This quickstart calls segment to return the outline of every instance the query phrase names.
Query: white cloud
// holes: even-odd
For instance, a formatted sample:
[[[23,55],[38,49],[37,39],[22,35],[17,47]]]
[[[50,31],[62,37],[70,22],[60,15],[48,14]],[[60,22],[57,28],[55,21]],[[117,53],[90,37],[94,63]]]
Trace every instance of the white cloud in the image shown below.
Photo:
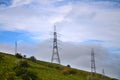
[[[15,7],[24,5],[29,4],[33,1],[31,0],[12,0],[12,3],[10,7]]]
[[[15,8],[8,9],[2,10],[0,12],[0,23],[3,24],[8,25],[4,27],[4,29],[11,30],[23,30],[38,34],[39,33],[43,33],[41,34],[48,32],[52,30],[52,27],[55,23],[59,26],[57,27],[62,27],[60,32],[66,37],[60,38],[63,40],[61,41],[81,42],[87,39],[97,39],[104,40],[110,42],[112,42],[114,45],[119,46],[117,43],[119,42],[119,38],[120,34],[119,33],[120,30],[119,25],[120,18],[119,13],[120,15],[120,9],[118,8],[115,9],[111,8],[107,8],[101,5],[104,2],[93,2],[89,3],[79,2],[75,4],[70,3],[65,5],[57,6],[54,5],[54,3],[57,3],[57,0],[49,1],[51,0],[36,0],[38,1],[27,0],[23,2],[22,0],[14,0],[13,2],[16,6]],[[103,4],[105,4],[109,6],[111,6],[112,2],[107,2]],[[28,7],[23,6],[21,5],[23,4],[27,4],[30,6]],[[32,36],[35,37],[37,40],[37,37],[40,38],[39,35],[37,36]],[[32,4],[31,2],[36,3],[37,3],[38,5]],[[17,6],[20,4],[21,6]],[[44,36],[48,36],[47,34]],[[38,6],[35,8],[33,7]],[[41,5],[39,5],[39,4],[43,4]],[[114,2],[113,5],[115,4]]]

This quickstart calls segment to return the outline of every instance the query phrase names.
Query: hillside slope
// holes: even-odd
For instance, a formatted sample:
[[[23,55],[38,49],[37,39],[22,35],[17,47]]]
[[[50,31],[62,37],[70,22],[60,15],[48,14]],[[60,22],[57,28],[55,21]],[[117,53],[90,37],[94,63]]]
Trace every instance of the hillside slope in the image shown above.
[[[85,71],[74,69],[69,67],[56,64],[54,64],[46,62],[32,59],[22,58],[17,57],[13,55],[2,53],[0,53],[0,80],[90,80],[90,73]],[[91,80],[116,80],[118,79],[114,79],[107,77],[102,78],[100,74],[98,74]]]

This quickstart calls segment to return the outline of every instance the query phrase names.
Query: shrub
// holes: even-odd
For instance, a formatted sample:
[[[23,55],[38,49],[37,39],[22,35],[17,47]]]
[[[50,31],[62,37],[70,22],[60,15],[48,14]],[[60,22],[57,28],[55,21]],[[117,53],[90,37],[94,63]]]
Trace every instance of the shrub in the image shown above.
[[[36,74],[29,70],[30,69],[24,68],[18,68],[14,71],[16,72],[16,76],[20,76],[22,79],[23,80],[37,80],[37,78]]]
[[[25,68],[31,67],[30,66],[27,61],[22,60],[18,63],[18,67]]]
[[[71,68],[71,67],[68,63],[67,67]]]
[[[31,71],[28,71],[27,74],[32,80],[37,80],[37,76],[34,74],[37,74]]]
[[[23,55],[24,58],[26,58],[26,55]]]
[[[23,56],[19,53],[16,53],[15,55],[16,57],[21,59],[22,57]]]
[[[28,69],[30,66],[27,61],[22,61],[22,60],[19,62],[18,63],[14,69],[16,74],[16,76],[23,78],[21,79],[24,80],[38,80],[36,75],[31,71]]]
[[[36,58],[33,56],[32,55],[29,59],[34,62],[36,62]]]
[[[15,70],[16,76],[20,76],[26,73],[27,71],[27,69],[25,68],[17,67]]]

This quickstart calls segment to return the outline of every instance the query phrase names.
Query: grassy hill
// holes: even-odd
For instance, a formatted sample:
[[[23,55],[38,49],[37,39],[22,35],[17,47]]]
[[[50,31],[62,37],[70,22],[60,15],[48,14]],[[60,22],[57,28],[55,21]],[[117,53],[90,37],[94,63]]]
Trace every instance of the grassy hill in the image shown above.
[[[85,71],[81,70],[74,69],[66,66],[64,66],[57,64],[50,63],[42,61],[37,60],[33,57],[28,59],[28,58],[23,57],[22,59],[22,57],[18,55],[19,56],[9,55],[11,54],[1,53],[0,51],[0,80],[90,80],[90,73]],[[107,77],[102,78],[100,74],[98,74],[91,80],[118,80],[116,79],[115,79]]]

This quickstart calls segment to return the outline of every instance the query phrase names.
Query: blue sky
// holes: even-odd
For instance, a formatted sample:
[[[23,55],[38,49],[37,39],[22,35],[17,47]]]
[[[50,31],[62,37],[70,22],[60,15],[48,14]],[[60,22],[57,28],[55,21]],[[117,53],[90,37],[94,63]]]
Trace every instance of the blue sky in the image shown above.
[[[52,48],[47,48],[52,45],[51,41],[52,35],[49,33],[53,32],[53,28],[54,24],[56,24],[58,32],[64,36],[59,37],[59,38],[62,42],[60,46],[62,49],[60,52],[63,60],[62,63],[67,65],[67,61],[72,59],[71,58],[77,57],[69,64],[71,64],[75,67],[82,69],[88,70],[89,71],[88,63],[86,62],[80,62],[81,60],[79,59],[86,59],[83,61],[87,61],[88,56],[90,51],[90,48],[95,48],[96,54],[97,55],[98,55],[97,61],[102,64],[98,64],[98,65],[105,68],[108,73],[107,75],[119,78],[120,70],[120,68],[118,68],[120,60],[120,27],[120,0],[0,0],[0,50],[1,52],[5,52],[14,53],[14,45],[15,41],[19,41],[20,46],[19,47],[19,52],[20,52],[29,56],[33,55],[38,58],[46,61],[50,61],[50,59]],[[103,59],[105,62],[100,61],[102,56],[106,59]],[[86,66],[81,66],[78,64],[83,64]],[[107,66],[112,66],[115,70],[109,67]],[[100,68],[99,66],[98,71],[99,72],[100,72]],[[110,64],[112,63],[116,63],[114,65]],[[36,52],[33,54],[32,51]],[[69,52],[69,57],[67,57],[68,55]],[[115,61],[112,59],[116,59]],[[42,53],[44,54],[39,54]],[[83,56],[85,57],[80,57]]]
[[[33,44],[37,43],[37,39],[36,41],[31,39],[29,36],[30,36],[28,32],[19,31],[19,32],[5,31],[0,31],[0,38],[1,36],[0,42],[3,43],[11,43],[12,44],[16,42],[17,41],[21,41],[25,43],[29,44]],[[25,41],[26,42],[24,42],[24,41]]]
[[[2,5],[8,6],[12,5],[12,0],[1,0],[0,3]]]

